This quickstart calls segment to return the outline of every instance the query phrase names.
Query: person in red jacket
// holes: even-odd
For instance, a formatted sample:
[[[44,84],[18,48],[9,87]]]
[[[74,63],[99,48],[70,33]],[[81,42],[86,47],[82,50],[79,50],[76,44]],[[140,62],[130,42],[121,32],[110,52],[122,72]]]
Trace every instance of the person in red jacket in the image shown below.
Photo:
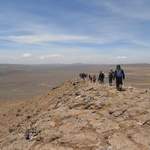
[[[92,75],[89,74],[89,79],[92,83]]]
[[[96,81],[96,77],[94,73],[93,78],[93,83],[97,82]]]

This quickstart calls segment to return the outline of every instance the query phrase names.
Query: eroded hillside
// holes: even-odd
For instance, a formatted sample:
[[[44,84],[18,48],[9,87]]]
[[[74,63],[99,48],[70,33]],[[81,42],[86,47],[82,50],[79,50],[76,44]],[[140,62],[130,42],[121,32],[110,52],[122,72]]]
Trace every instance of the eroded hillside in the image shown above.
[[[78,78],[67,81],[39,96],[34,98],[3,114],[0,118],[0,149],[5,150],[150,150],[150,92],[143,90],[125,86],[123,91],[116,91],[115,86],[111,86],[91,83],[87,80],[83,80]]]

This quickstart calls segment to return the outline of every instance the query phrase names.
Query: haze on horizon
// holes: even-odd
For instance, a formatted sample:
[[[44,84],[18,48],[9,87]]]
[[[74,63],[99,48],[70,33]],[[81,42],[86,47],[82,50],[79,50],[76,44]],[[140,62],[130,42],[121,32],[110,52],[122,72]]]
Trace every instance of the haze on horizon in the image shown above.
[[[150,63],[150,1],[146,0],[130,0],[123,1],[113,0],[100,0],[102,1],[94,0],[65,0],[61,1],[57,0],[27,0],[23,1],[17,0],[0,1],[0,63],[17,64],[46,64],[57,63],[70,64],[74,63],[95,64],[114,64],[119,63],[123,64],[134,63]]]

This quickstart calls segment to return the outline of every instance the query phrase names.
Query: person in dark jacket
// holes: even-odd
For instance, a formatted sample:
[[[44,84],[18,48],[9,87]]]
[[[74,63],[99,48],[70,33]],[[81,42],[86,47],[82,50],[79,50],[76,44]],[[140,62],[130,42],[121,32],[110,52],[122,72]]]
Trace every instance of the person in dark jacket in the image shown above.
[[[83,79],[85,79],[87,77],[87,73],[80,73],[79,76]]]
[[[96,75],[94,73],[93,78],[93,83],[97,82],[96,81]]]
[[[117,65],[116,68],[113,79],[116,79],[116,88],[117,90],[121,90],[122,88],[122,84],[123,84],[122,80],[125,79],[125,75],[123,69],[122,70],[120,65]]]
[[[111,68],[108,74],[109,81],[109,85],[112,86],[112,81],[114,74],[114,72],[112,68]]]
[[[98,79],[99,83],[104,83],[104,80],[105,76],[103,71],[100,71]]]

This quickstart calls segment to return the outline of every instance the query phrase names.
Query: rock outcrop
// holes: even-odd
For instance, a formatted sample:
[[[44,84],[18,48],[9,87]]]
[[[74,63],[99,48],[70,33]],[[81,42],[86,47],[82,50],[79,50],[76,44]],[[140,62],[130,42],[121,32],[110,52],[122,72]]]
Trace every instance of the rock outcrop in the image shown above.
[[[53,88],[45,93],[30,100],[3,114],[0,118],[0,149],[5,150],[150,150],[150,92],[130,87],[123,87],[123,91],[117,91],[114,86],[103,85],[96,83],[92,83],[88,80],[76,79],[71,79],[73,80],[66,81],[59,86]]]

